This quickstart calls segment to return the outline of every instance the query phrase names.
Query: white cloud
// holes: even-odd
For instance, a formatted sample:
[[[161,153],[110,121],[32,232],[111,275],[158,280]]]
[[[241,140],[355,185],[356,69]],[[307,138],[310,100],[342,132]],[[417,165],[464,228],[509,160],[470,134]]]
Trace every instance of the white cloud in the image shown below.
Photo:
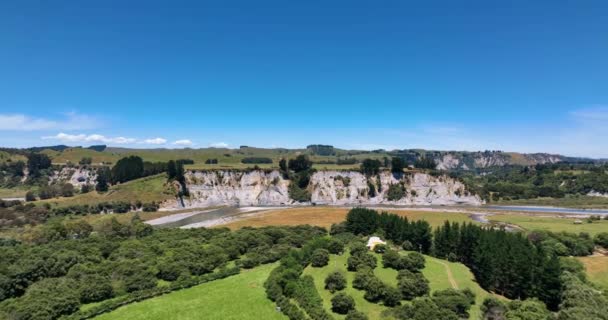
[[[67,130],[72,130],[91,129],[99,126],[100,124],[96,118],[71,112],[69,113],[63,114],[64,118],[59,120],[32,117],[22,114],[0,114],[0,130],[7,131],[37,131],[58,129]]]
[[[174,145],[187,146],[193,145],[193,142],[191,140],[185,139],[181,139],[183,140],[178,140],[173,142]]]
[[[147,139],[143,141],[144,143],[149,144],[153,144],[157,145],[164,144],[168,141],[167,140],[163,138],[157,137],[158,138]]]
[[[88,135],[82,134],[68,134],[61,132],[56,135],[52,136],[45,136],[41,139],[48,140],[56,140],[60,141],[64,143],[84,142],[103,143],[126,144],[133,143],[137,140],[133,138],[119,137],[107,137],[103,135],[97,134],[92,134]]]
[[[229,145],[227,143],[223,142],[217,142],[209,144],[210,147],[217,148],[228,148]]]

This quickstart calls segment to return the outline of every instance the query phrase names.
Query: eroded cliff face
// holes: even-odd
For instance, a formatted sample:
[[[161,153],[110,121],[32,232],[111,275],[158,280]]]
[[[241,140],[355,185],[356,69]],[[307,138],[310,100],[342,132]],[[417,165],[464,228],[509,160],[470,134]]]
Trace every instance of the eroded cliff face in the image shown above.
[[[288,193],[288,189],[289,181],[282,178],[281,174],[277,171],[268,172],[260,171],[243,172],[239,171],[189,171],[185,174],[187,186],[190,193],[189,199],[184,199],[184,205],[187,207],[200,207],[220,205],[282,205],[291,203]]]
[[[359,172],[351,171],[319,171],[312,175],[308,189],[311,194],[311,202],[317,204],[340,205],[376,205],[380,204],[395,205],[446,205],[461,204],[478,205],[483,203],[478,196],[470,194],[462,183],[445,176],[434,177],[424,173],[415,173],[396,176],[389,172],[385,172],[369,178]],[[261,171],[242,172],[234,171],[188,171],[186,175],[187,186],[190,192],[190,197],[184,199],[184,206],[189,207],[201,207],[219,205],[236,205],[245,206],[260,205],[264,206],[277,205],[293,205],[298,204],[289,198],[288,188],[290,181],[284,179],[278,171],[265,172]],[[387,200],[387,194],[391,185],[401,184],[405,192],[401,199],[394,201]],[[372,195],[371,189],[372,184],[376,194]]]
[[[49,176],[49,184],[64,183],[69,183],[76,187],[81,187],[86,184],[95,185],[97,177],[96,171],[88,168],[82,167],[64,167],[59,170],[53,171],[53,175]]]

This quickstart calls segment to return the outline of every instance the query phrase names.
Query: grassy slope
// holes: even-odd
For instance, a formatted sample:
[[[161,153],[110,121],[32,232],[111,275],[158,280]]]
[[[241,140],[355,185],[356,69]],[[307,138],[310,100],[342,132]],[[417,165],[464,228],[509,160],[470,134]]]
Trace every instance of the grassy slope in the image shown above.
[[[125,306],[114,311],[95,318],[99,320],[112,319],[135,320],[139,319],[151,320],[178,319],[182,320],[197,319],[233,319],[237,320],[256,319],[287,319],[282,314],[276,311],[273,303],[266,298],[263,284],[269,273],[277,264],[272,264],[259,267],[225,279],[214,281],[191,288],[178,291],[165,295]]]
[[[494,215],[490,217],[491,220],[511,223],[519,226],[527,230],[545,230],[555,232],[559,232],[564,231],[576,233],[582,232],[586,232],[592,235],[608,230],[608,221],[604,220],[599,221],[595,221],[591,224],[584,221],[582,224],[574,224],[575,218],[565,218],[555,214],[555,217],[507,214],[502,214],[500,215]]]
[[[590,257],[580,257],[578,258],[585,266],[588,277],[591,281],[597,284],[602,286],[608,290],[608,256],[594,256]]]
[[[328,228],[334,223],[338,223],[344,221],[349,208],[322,207],[304,207],[302,208],[297,208],[272,211],[228,224],[231,229],[238,229],[245,226],[252,226],[257,227],[273,225],[295,225],[308,224],[320,226]],[[433,228],[443,224],[445,220],[457,222],[472,222],[465,213],[448,213],[423,211],[405,210],[396,210],[387,208],[385,211],[408,217],[409,221],[416,220],[426,220]]]
[[[479,307],[482,301],[490,294],[484,290],[475,282],[472,274],[467,267],[459,263],[454,263],[426,256],[425,257],[427,261],[423,273],[430,282],[430,286],[432,291],[440,290],[452,287],[446,267],[450,269],[454,281],[457,287],[461,289],[468,288],[476,293],[476,305],[471,308],[471,319],[478,319],[480,315]],[[351,287],[354,276],[354,272],[347,272],[347,263],[348,253],[341,256],[331,255],[330,263],[326,266],[322,268],[307,267],[303,273],[314,277],[316,287],[324,301],[324,307],[331,313],[331,304],[330,300],[333,295],[328,291],[324,289],[324,281],[327,275],[332,272],[337,270],[343,272],[347,277],[348,287],[343,291],[354,298],[357,310],[361,311],[368,315],[370,319],[380,319],[382,311],[386,310],[387,308],[379,304],[370,303],[363,298],[364,291],[357,290]],[[397,282],[397,271],[383,268],[381,264],[381,255],[375,255],[378,259],[378,267],[373,271],[381,280],[390,285],[396,286]],[[338,319],[343,319],[344,316],[332,313]]]
[[[123,201],[134,202],[138,200],[144,202],[160,201],[173,198],[172,193],[165,188],[166,177],[164,173],[127,182],[123,184],[112,186],[108,192],[102,193],[92,192],[84,194],[78,194],[73,197],[63,198],[57,198],[37,201],[36,204],[49,203],[58,206],[63,206],[89,204],[93,204],[101,202]]]
[[[140,156],[146,161],[154,162],[181,159],[191,159],[195,161],[194,165],[185,166],[186,168],[195,169],[232,168],[244,168],[253,167],[255,164],[244,164],[240,161],[246,157],[265,157],[273,159],[273,164],[259,164],[258,166],[262,168],[278,168],[278,162],[282,157],[292,158],[307,150],[299,149],[286,151],[277,149],[249,148],[237,149],[214,148],[196,149],[138,149],[108,148],[102,152],[95,151],[81,148],[70,148],[60,152],[49,150],[42,151],[47,154],[52,158],[54,163],[64,163],[68,162],[76,163],[84,157],[92,157],[93,163],[108,162],[114,163],[123,157],[134,155]],[[321,164],[314,167],[320,169],[324,168],[331,169],[347,169],[359,167],[357,165],[346,165],[342,166]],[[371,158],[382,158],[386,154],[358,154],[351,156],[358,159]],[[336,161],[337,156],[311,156],[312,161]],[[218,159],[219,164],[215,165],[207,165],[203,163],[208,159]],[[338,151],[340,156],[345,157],[347,151]]]

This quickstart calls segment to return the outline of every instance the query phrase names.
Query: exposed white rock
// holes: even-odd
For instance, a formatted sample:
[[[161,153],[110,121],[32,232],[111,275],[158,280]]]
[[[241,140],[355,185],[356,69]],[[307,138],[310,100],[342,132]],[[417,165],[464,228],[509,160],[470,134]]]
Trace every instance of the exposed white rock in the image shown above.
[[[250,206],[261,205],[265,206],[290,204],[292,202],[289,198],[287,189],[289,182],[283,179],[278,171],[265,172],[263,171],[252,171],[248,172],[236,171],[189,171],[185,174],[188,189],[190,193],[189,199],[184,199],[184,206],[189,207],[200,207],[220,205],[229,205]]]
[[[587,196],[600,197],[607,197],[608,199],[608,193],[603,193],[596,191],[593,190],[588,193],[587,192]]]
[[[55,170],[49,178],[49,184],[62,183],[69,183],[77,187],[81,187],[86,184],[90,184],[92,185],[96,184],[97,175],[95,170],[83,167],[64,167],[59,170]]]
[[[312,175],[309,187],[311,194],[311,202],[319,204],[342,205],[374,205],[378,204],[399,205],[444,205],[461,204],[478,205],[483,203],[478,196],[469,194],[464,185],[458,181],[445,176],[434,177],[424,173],[415,173],[396,176],[389,172],[383,172],[377,176],[367,177],[359,172],[351,171],[319,171]],[[248,172],[230,171],[188,171],[185,175],[190,197],[184,199],[183,206],[188,207],[202,207],[220,205],[259,206],[271,206],[297,204],[289,198],[288,189],[289,181],[284,179],[278,171],[252,171]],[[402,183],[407,193],[403,198],[397,201],[388,201],[386,197],[390,185]],[[369,197],[369,184],[373,184],[377,191],[374,197]],[[180,207],[181,203],[176,203],[174,207]]]
[[[378,175],[369,178],[358,172],[322,171],[314,174],[311,179],[312,193],[312,202],[320,204],[366,205],[371,204],[412,205],[444,205],[463,204],[478,205],[483,203],[478,196],[469,194],[464,185],[460,182],[445,176],[434,177],[428,174],[422,173],[405,174],[398,176],[386,171]],[[390,185],[402,183],[407,193],[402,199],[395,201],[388,201],[387,195]],[[376,190],[376,197],[370,197],[368,182],[373,185]],[[343,185],[346,177],[349,181],[348,186]],[[378,179],[380,179],[380,187],[378,187]]]
[[[459,159],[451,154],[447,154],[442,157],[435,160],[435,161],[437,165],[437,169],[442,170],[447,170],[456,169],[460,167],[460,159]],[[466,167],[466,164],[463,163],[463,166]]]

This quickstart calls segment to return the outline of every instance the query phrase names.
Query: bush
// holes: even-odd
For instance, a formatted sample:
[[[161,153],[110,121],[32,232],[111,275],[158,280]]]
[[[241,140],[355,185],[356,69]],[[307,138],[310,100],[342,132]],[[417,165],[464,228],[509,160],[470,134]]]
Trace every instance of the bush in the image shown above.
[[[360,169],[361,172],[367,176],[377,175],[380,171],[381,163],[379,160],[371,159],[364,159],[362,163]]]
[[[145,212],[155,212],[157,211],[159,207],[158,204],[154,203],[144,203],[142,206],[142,210]]]
[[[372,276],[368,281],[365,290],[364,298],[368,301],[373,302],[377,302],[381,300],[385,297],[386,287],[387,287],[381,280],[374,276]]]
[[[361,290],[365,290],[370,280],[370,279],[374,277],[373,272],[370,268],[362,268],[358,270],[357,270],[352,283],[353,288]]]
[[[82,284],[80,291],[80,301],[83,303],[88,303],[101,301],[112,298],[114,294],[112,285],[109,279],[102,276],[95,274],[91,274],[93,275],[88,275],[81,279]]]
[[[389,185],[389,188],[386,195],[388,201],[397,201],[402,199],[405,195],[405,189],[403,185],[399,183],[395,184],[393,184]]]
[[[290,184],[288,189],[289,197],[294,200],[300,202],[307,202],[311,201],[311,195],[309,191],[305,189],[299,187],[296,183],[292,182]]]
[[[363,253],[365,254],[352,255],[348,258],[347,263],[347,267],[349,271],[356,271],[362,268],[368,268],[372,269],[376,268],[377,264],[377,260],[374,255],[367,253]]]
[[[336,291],[340,291],[346,288],[347,281],[343,274],[337,271],[331,273],[326,277],[325,282],[325,289],[326,289],[333,293]]]
[[[25,196],[25,199],[27,202],[36,201],[36,197],[34,193],[32,191],[28,191]]]
[[[66,183],[61,186],[61,195],[64,197],[72,197],[74,194],[74,189],[73,185],[69,183]]]
[[[271,158],[263,157],[246,157],[241,160],[242,163],[247,164],[272,164],[273,162]]]
[[[594,243],[597,245],[602,247],[608,249],[608,232],[604,232],[597,234],[594,239]]]
[[[468,289],[462,290],[462,291],[454,289],[444,289],[446,290],[437,291],[433,293],[433,300],[440,308],[444,309],[448,309],[456,313],[459,317],[468,319],[469,315],[468,311],[475,302],[475,294]]]
[[[430,291],[429,283],[427,279],[420,273],[414,273],[408,270],[400,270],[398,276],[398,287],[404,299],[411,300],[416,297],[427,295]]]
[[[351,310],[347,315],[345,318],[345,320],[368,320],[368,317],[363,313],[355,310]]]
[[[343,243],[337,240],[333,239],[332,239],[329,244],[328,247],[328,251],[332,254],[338,254],[336,255],[342,254],[343,250],[344,252],[344,247]]]
[[[312,168],[312,162],[307,155],[299,155],[294,159],[290,159],[288,162],[288,168],[293,171],[297,173],[308,170]]]
[[[386,286],[385,289],[383,300],[385,306],[392,307],[399,305],[402,298],[401,293],[398,289],[394,288],[395,287]]]
[[[355,308],[355,304],[354,299],[350,296],[344,293],[338,293],[331,299],[332,307],[332,311],[339,314],[347,314],[347,313]]]
[[[314,267],[322,267],[327,265],[329,261],[329,251],[325,249],[316,249],[313,253],[311,259],[311,265]]]

